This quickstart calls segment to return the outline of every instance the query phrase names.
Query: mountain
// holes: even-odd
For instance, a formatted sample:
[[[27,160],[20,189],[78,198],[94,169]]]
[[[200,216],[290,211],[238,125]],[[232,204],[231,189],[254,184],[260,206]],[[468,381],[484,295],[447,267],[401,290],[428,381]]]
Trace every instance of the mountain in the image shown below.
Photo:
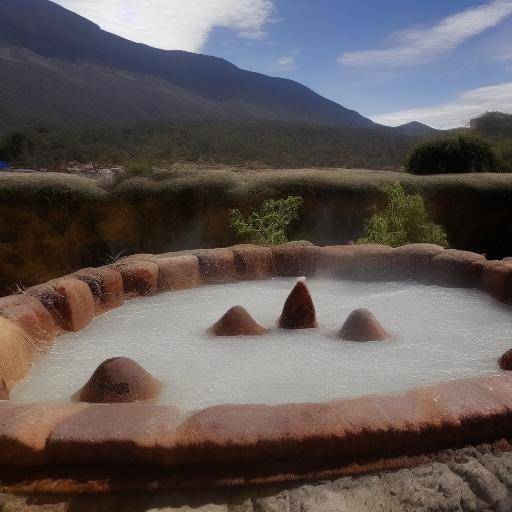
[[[435,129],[421,122],[413,121],[396,127],[395,130],[405,135],[420,137],[433,135],[441,130]]]
[[[104,31],[94,23],[47,0],[0,0],[0,122],[10,122],[17,119],[48,119],[67,122],[128,121],[183,118],[200,120],[210,118],[237,120],[272,120],[309,122],[339,126],[374,128],[377,124],[359,114],[321,96],[297,82],[243,70],[220,58],[180,51],[165,51],[132,42]]]

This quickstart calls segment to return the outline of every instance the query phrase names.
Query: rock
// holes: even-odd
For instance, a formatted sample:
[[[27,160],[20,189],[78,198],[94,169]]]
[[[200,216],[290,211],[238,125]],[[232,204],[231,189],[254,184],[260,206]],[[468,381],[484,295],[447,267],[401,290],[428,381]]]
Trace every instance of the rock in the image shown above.
[[[512,349],[510,349],[501,356],[498,362],[501,369],[505,370],[506,371],[512,371]]]
[[[127,297],[151,295],[157,292],[158,288],[158,266],[155,262],[139,259],[124,260],[120,263],[111,266],[120,272],[122,277],[124,292]]]
[[[273,252],[271,248],[262,246],[247,244],[233,246],[229,248],[234,254],[236,269],[241,280],[253,280],[266,279],[274,276]]]
[[[89,286],[85,282],[74,278],[67,277],[56,279],[40,285],[35,286],[26,290],[26,293],[38,299],[50,313],[53,317],[55,322],[62,331],[67,331],[76,332],[86,327],[92,320],[95,316],[95,302]]]
[[[158,287],[159,291],[172,291],[190,289],[201,285],[201,278],[198,258],[194,255],[184,255],[184,256],[161,258],[155,260],[158,266],[159,270]]]
[[[242,306],[235,306],[225,313],[213,326],[208,329],[208,333],[217,336],[252,336],[263,335],[266,331],[262,326],[257,323],[247,311]]]
[[[78,401],[92,403],[126,403],[150,401],[156,398],[161,388],[161,383],[136,362],[131,359],[122,357],[116,357],[104,361],[95,371],[89,380],[72,398]]]
[[[9,391],[7,387],[6,382],[2,379],[0,379],[0,400],[9,400]]]
[[[28,294],[19,294],[0,298],[0,316],[4,317],[12,322],[17,326],[31,339],[40,344],[52,342],[57,334],[59,329],[52,315],[40,300]]]
[[[31,367],[35,351],[31,341],[14,323],[0,316],[0,379],[5,382],[7,389],[11,389],[16,383],[26,377]]]
[[[119,307],[123,305],[124,301],[124,285],[122,275],[117,269],[107,266],[106,267],[81,269],[70,276],[86,283],[89,287],[95,302],[95,310],[98,315]]]
[[[278,322],[280,328],[287,329],[300,329],[317,328],[317,324],[315,307],[309,291],[306,285],[303,281],[298,281],[294,288],[286,300],[281,316]]]
[[[444,286],[473,288],[478,288],[481,282],[482,274],[487,260],[484,256],[474,253],[460,250],[450,249],[437,254],[432,261],[432,274],[424,281],[430,284]]]
[[[494,298],[504,303],[512,303],[512,265],[507,264],[505,260],[499,261],[487,261],[484,266],[481,282],[481,289],[492,296]]]
[[[390,338],[390,336],[384,329],[375,316],[367,309],[361,308],[353,311],[348,317],[339,333],[339,336],[346,341],[355,341],[359,342],[374,341],[382,341]]]
[[[315,246],[309,242],[291,242],[272,247],[272,256],[275,276],[292,277],[306,276],[308,277],[316,275],[321,252],[321,248]]]

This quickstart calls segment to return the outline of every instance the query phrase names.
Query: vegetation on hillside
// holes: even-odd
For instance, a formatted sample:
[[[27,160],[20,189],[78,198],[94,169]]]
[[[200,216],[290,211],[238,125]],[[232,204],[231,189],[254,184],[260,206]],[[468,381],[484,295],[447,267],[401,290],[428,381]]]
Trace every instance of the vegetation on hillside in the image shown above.
[[[485,171],[512,172],[512,115],[491,111],[472,120],[470,128],[437,134],[429,138],[408,136],[390,128],[345,128],[277,122],[239,122],[215,121],[161,122],[103,125],[82,127],[51,124],[34,124],[14,126],[0,125],[0,160],[6,160],[19,167],[55,169],[63,168],[71,162],[85,163],[92,162],[98,165],[126,165],[131,176],[149,176],[153,167],[165,167],[177,162],[189,162],[232,165],[250,168],[291,168],[334,167],[397,170],[403,168],[405,159],[408,168],[417,173],[472,172],[478,170]]]
[[[447,235],[443,227],[432,222],[427,213],[423,198],[420,193],[412,194],[407,194],[399,182],[395,182],[385,186],[382,190],[386,199],[386,205],[382,210],[372,216],[368,222],[363,236],[358,242],[363,243],[374,243],[397,247],[412,243],[427,243],[436,244],[444,247],[448,247]]]
[[[414,146],[406,159],[405,164],[406,170],[413,174],[435,174],[485,172],[512,172],[512,115],[501,112],[487,112],[469,121],[471,126],[436,135]]]
[[[407,159],[405,166],[407,171],[413,174],[444,174],[478,172],[495,172],[498,166],[498,159],[495,151],[489,142],[473,136],[459,134],[458,136],[439,137],[424,142],[415,147]]]
[[[470,125],[471,131],[484,138],[492,144],[498,156],[498,170],[505,172],[512,172],[512,114],[500,112],[487,112],[471,120]]]
[[[209,162],[256,167],[284,168],[331,167],[386,169],[397,169],[401,167],[404,156],[417,139],[405,136],[390,129],[344,128],[287,123],[254,122],[236,123],[218,121],[214,122],[174,122],[146,123],[75,128],[53,125],[30,125],[5,133],[0,140],[0,159],[4,158],[16,165],[31,168],[57,168],[71,161],[82,162],[93,162],[106,165],[123,164],[146,168],[180,161]]]
[[[288,241],[287,231],[291,223],[299,218],[299,211],[303,203],[302,197],[297,196],[289,196],[286,198],[276,200],[272,199],[265,200],[258,209],[254,210],[247,218],[237,209],[230,211],[230,224],[237,234],[240,237],[245,241],[254,243],[260,245],[276,245],[284,243]]]
[[[512,140],[512,114],[494,111],[495,112],[487,112],[478,116],[470,121],[470,125],[471,129],[480,134],[496,140],[500,140],[505,139]]]

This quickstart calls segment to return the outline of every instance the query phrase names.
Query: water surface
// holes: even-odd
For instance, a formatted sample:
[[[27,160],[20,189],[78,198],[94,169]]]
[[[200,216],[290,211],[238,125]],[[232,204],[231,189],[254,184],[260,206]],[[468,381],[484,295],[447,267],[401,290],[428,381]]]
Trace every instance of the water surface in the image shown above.
[[[277,329],[275,324],[287,296],[295,283],[296,279],[276,279],[268,281],[206,287],[132,300],[123,307],[99,317],[85,331],[60,337],[53,348],[38,360],[27,379],[12,391],[13,400],[67,400],[83,384],[102,361],[113,356],[132,357],[165,384],[159,401],[188,409],[195,409],[222,403],[279,403],[317,401],[375,393],[397,393],[421,385],[467,377],[493,374],[499,372],[496,361],[502,353],[512,347],[512,308],[500,304],[481,292],[419,285],[414,283],[366,283],[314,279],[308,282],[317,310],[320,327],[314,330],[288,331]],[[339,341],[334,335],[351,311],[359,306],[371,309],[394,338],[386,342],[358,343]],[[244,338],[209,338],[204,331],[228,309],[237,304],[244,306],[261,324],[273,329],[267,336]]]

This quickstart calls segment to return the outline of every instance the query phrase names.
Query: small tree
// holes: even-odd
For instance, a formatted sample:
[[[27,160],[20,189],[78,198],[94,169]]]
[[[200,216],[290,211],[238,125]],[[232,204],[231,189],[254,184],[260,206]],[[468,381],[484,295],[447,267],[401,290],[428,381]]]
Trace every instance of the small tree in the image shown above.
[[[135,160],[128,163],[125,167],[126,172],[128,176],[133,177],[150,177],[153,172],[153,165],[149,160],[139,159],[140,160]]]
[[[5,160],[11,162],[21,157],[24,151],[30,144],[29,138],[24,134],[20,132],[14,132],[9,135],[2,140],[0,140],[0,160]]]
[[[287,242],[287,229],[291,223],[299,218],[299,211],[303,203],[302,198],[297,196],[288,196],[287,198],[275,200],[273,199],[265,200],[258,209],[253,211],[247,219],[239,210],[230,210],[230,225],[240,237],[247,241],[260,245],[276,245]]]
[[[489,172],[495,172],[498,164],[497,156],[491,144],[476,137],[459,135],[460,136],[438,138],[424,142],[415,147],[407,159],[405,165],[407,171],[413,174],[433,174],[456,173]]]
[[[470,120],[470,125],[471,129],[479,134],[498,140],[505,139],[512,139],[512,114],[495,111],[493,112],[487,112]]]
[[[411,243],[430,243],[448,247],[447,236],[442,226],[435,224],[429,219],[422,196],[418,194],[407,194],[399,182],[395,182],[382,188],[386,198],[386,206],[382,211],[373,215],[368,222],[364,235],[358,242],[363,243],[375,243],[397,247]]]

